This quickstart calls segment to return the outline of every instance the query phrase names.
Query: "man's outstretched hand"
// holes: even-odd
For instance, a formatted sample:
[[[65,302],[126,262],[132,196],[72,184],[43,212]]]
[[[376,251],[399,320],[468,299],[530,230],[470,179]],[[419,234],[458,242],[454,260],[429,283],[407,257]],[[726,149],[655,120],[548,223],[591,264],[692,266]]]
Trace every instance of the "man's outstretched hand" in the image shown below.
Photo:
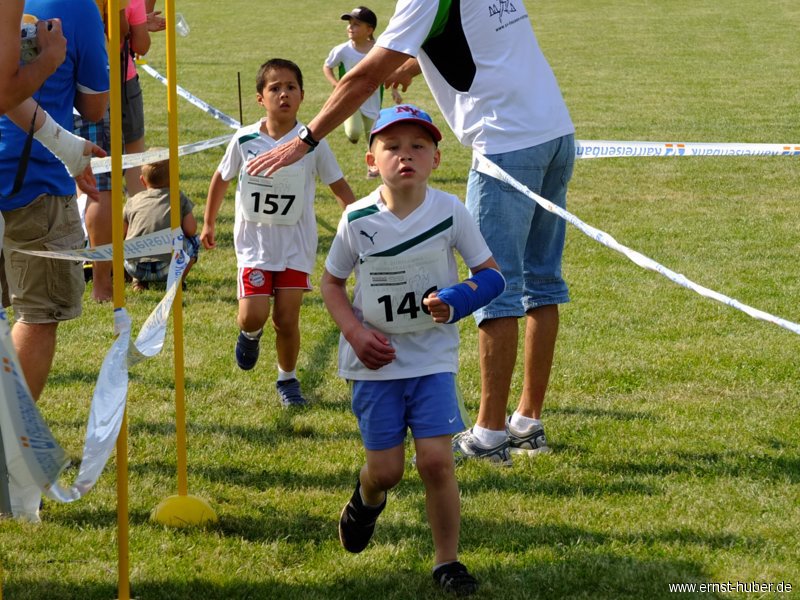
[[[246,168],[248,175],[254,175],[271,176],[274,172],[283,167],[293,164],[303,158],[309,151],[310,146],[298,138],[292,140],[257,156],[247,163]]]

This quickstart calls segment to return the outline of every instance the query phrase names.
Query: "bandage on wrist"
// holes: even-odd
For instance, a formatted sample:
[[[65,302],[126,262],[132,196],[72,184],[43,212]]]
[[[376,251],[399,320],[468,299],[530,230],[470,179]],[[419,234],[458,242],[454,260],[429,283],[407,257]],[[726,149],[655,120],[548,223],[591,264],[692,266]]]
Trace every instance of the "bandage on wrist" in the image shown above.
[[[505,280],[501,273],[494,269],[488,268],[480,271],[465,281],[438,291],[436,296],[451,307],[451,314],[448,323],[454,323],[486,305],[503,292],[505,288]]]
[[[75,177],[81,174],[89,164],[91,160],[91,155],[84,156],[84,149],[86,140],[73,134],[56,123],[46,112],[45,119],[38,131],[34,132],[34,138],[54,154],[65,166],[71,177]]]

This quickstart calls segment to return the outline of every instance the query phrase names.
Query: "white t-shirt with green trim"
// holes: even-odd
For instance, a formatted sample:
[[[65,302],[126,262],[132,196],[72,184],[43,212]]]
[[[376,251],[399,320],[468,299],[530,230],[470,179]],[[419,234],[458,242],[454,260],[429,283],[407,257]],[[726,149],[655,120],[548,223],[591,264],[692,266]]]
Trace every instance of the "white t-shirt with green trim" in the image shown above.
[[[343,178],[343,174],[327,142],[323,139],[313,152],[309,153],[294,165],[287,168],[294,173],[300,172],[302,190],[297,201],[302,203],[302,213],[298,221],[293,225],[258,222],[246,219],[246,211],[254,213],[254,203],[258,200],[257,210],[262,214],[274,205],[281,212],[288,208],[287,204],[269,205],[266,198],[242,197],[242,180],[247,177],[245,166],[248,160],[264,152],[293,139],[302,125],[300,123],[279,140],[275,140],[261,131],[261,121],[238,130],[233,136],[217,169],[223,180],[230,181],[235,177],[239,177],[235,199],[234,243],[238,268],[257,268],[272,271],[283,271],[287,268],[311,274],[315,265],[318,236],[314,208],[316,181],[317,176],[323,184],[329,185]]]
[[[417,57],[428,85],[449,126],[461,143],[483,154],[497,154],[532,147],[574,132],[574,127],[553,72],[539,46],[526,9],[521,0],[413,0],[398,0],[393,16],[376,42],[378,46]]]
[[[460,281],[453,249],[457,250],[468,267],[475,267],[489,259],[491,254],[473,219],[457,197],[429,187],[424,202],[402,220],[388,210],[380,196],[380,188],[347,208],[341,219],[326,262],[326,269],[336,278],[347,279],[354,271],[356,280],[352,303],[355,314],[363,323],[365,319],[365,298],[377,304],[373,308],[390,320],[433,321],[422,308],[422,296],[434,285],[439,289],[452,285]],[[377,370],[371,370],[363,365],[342,335],[339,344],[339,375],[345,379],[360,380],[402,379],[446,372],[458,372],[458,324],[434,324],[430,328],[410,333],[384,333],[397,353],[393,362]],[[414,257],[428,258],[438,253],[443,257],[443,281],[432,281],[428,279],[430,269],[423,265],[419,273],[402,265],[403,261],[414,262]],[[387,259],[398,259],[398,267],[372,274],[373,280],[367,277],[364,266],[376,258]],[[373,294],[364,287],[381,277],[385,286],[397,285],[402,288],[394,299],[382,290]],[[381,327],[367,323],[367,327],[377,329]]]

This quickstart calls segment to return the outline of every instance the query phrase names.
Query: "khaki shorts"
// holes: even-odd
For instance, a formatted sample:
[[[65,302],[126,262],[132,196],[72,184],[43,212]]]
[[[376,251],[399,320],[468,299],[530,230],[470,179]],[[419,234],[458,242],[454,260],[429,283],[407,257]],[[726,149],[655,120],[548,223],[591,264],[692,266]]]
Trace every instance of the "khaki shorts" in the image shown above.
[[[58,196],[42,195],[26,206],[15,210],[3,211],[5,222],[5,235],[3,257],[3,307],[13,307],[15,320],[28,323],[50,323],[73,319],[80,316],[85,285],[81,261],[44,258],[12,251],[13,248],[54,251],[83,248],[84,236],[75,196]]]

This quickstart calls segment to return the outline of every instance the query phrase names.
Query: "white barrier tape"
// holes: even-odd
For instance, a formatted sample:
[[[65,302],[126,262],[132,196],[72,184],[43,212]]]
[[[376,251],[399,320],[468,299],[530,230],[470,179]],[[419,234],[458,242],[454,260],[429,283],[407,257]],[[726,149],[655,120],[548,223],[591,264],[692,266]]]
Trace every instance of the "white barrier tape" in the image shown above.
[[[585,159],[598,158],[637,157],[721,156],[800,156],[800,144],[754,144],[730,143],[655,142],[599,141],[585,140],[576,140],[576,158]],[[123,155],[122,169],[140,166],[169,158],[169,149],[163,149]],[[178,155],[183,156],[200,152],[228,143],[232,135],[224,135],[188,144],[179,147]],[[92,173],[97,174],[111,172],[111,157],[91,159]]]
[[[238,129],[242,126],[237,120],[223,112],[215,108],[182,87],[178,85],[176,87],[178,95],[189,101],[190,103],[199,108],[216,119],[221,121],[233,129]],[[139,65],[143,70],[166,86],[168,83],[168,79],[146,63],[143,63]]]
[[[699,285],[689,280],[683,275],[669,269],[636,251],[618,243],[612,236],[585,223],[575,216],[531,191],[485,157],[474,151],[472,168],[478,171],[507,183],[536,202],[546,210],[555,214],[575,226],[588,236],[606,246],[623,254],[636,264],[644,268],[660,273],[675,283],[706,297],[710,298],[737,309],[757,319],[773,323],[800,335],[800,325],[746,305],[734,299]]]
[[[160,352],[164,342],[167,321],[181,278],[189,259],[183,248],[183,234],[173,237],[166,294],[145,322],[135,343],[131,343],[131,319],[123,307],[114,310],[114,330],[116,338],[101,367],[91,405],[80,469],[74,483],[66,487],[57,481],[69,463],[66,453],[56,441],[33,401],[21,372],[11,338],[5,311],[0,307],[0,357],[4,366],[0,376],[0,426],[5,433],[3,439],[9,474],[9,486],[13,516],[38,523],[38,510],[42,491],[52,499],[62,502],[71,502],[79,499],[91,490],[100,476],[115,446],[125,412],[129,367]]]
[[[173,246],[173,238],[184,235],[179,227],[174,230],[165,229],[152,233],[123,241],[124,258],[127,259],[154,256],[171,253]],[[64,260],[99,261],[111,261],[113,256],[113,244],[107,244],[102,246],[70,250],[52,251],[27,250],[14,248],[13,251],[49,258]]]
[[[169,267],[165,296],[151,313],[143,325],[135,342],[129,345],[127,356],[128,367],[132,366],[159,353],[163,347],[166,331],[166,326],[174,299],[182,279],[182,275],[188,264],[189,258],[183,248],[183,235],[174,237],[172,258]]]
[[[576,158],[643,157],[715,156],[768,156],[772,155],[795,156],[800,156],[800,144],[774,144],[663,142],[576,140]]]
[[[124,169],[141,166],[146,164],[168,159],[170,155],[168,148],[159,150],[150,150],[140,153],[123,155],[122,159],[122,168]],[[208,149],[222,145],[227,144],[232,135],[223,135],[217,137],[188,144],[179,147],[178,152],[178,156],[188,155],[204,151]],[[91,162],[92,170],[94,174],[106,173],[111,171],[111,157],[93,158]]]

